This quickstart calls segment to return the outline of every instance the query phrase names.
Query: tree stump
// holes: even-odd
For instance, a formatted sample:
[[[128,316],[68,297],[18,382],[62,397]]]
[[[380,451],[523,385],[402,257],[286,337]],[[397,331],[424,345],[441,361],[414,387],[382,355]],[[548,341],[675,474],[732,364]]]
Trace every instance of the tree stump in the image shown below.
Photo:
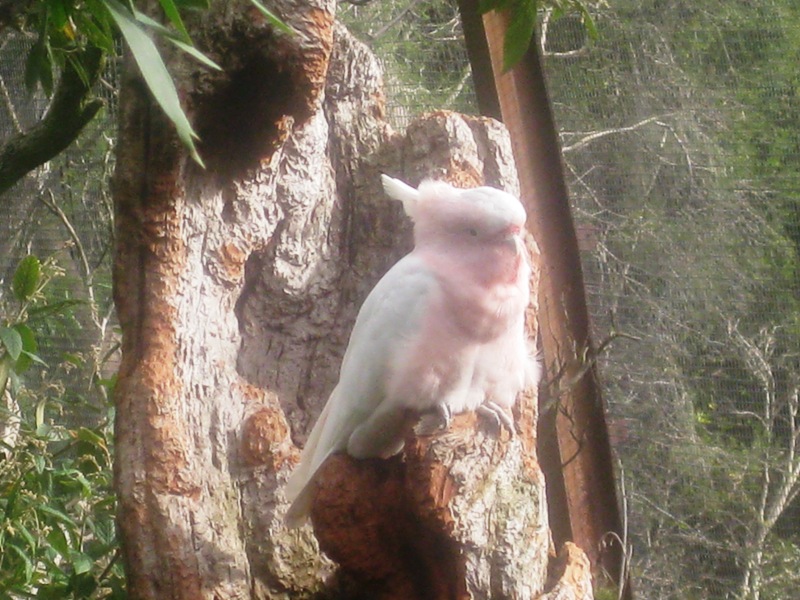
[[[518,194],[507,134],[497,121],[442,112],[422,117],[400,135],[386,125],[380,72],[375,58],[333,19],[333,2],[280,0],[270,6],[303,36],[278,35],[248,2],[217,3],[193,29],[198,45],[225,68],[223,73],[204,72],[177,54],[167,58],[202,142],[206,171],[191,163],[143,85],[130,58],[124,69],[114,193],[116,216],[115,296],[123,335],[123,357],[117,384],[116,469],[120,531],[131,599],[347,598],[537,598],[543,593],[550,556],[544,483],[535,454],[536,395],[521,399],[516,413],[520,434],[512,439],[471,415],[460,416],[444,434],[418,438],[409,433],[404,454],[386,461],[357,461],[339,455],[327,463],[312,517],[320,543],[309,527],[289,531],[282,522],[287,505],[281,491],[306,436],[335,383],[341,358],[358,308],[373,285],[410,247],[410,227],[399,205],[383,196],[379,176],[382,171],[415,184],[425,177],[443,178],[463,187],[487,183]],[[528,320],[535,335],[535,304]]]

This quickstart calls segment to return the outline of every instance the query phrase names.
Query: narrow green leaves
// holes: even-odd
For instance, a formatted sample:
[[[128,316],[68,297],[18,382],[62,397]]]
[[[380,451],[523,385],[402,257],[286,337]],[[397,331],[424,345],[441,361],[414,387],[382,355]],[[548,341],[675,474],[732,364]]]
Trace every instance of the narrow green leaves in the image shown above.
[[[127,43],[144,79],[154,98],[171,122],[175,125],[179,138],[195,161],[202,166],[205,166],[197,151],[194,140],[199,138],[192,128],[180,105],[177,91],[160,54],[152,40],[136,21],[132,13],[115,0],[105,0],[105,4],[122,35]]]
[[[126,42],[154,99],[175,127],[179,138],[194,160],[203,167],[195,142],[198,138],[180,104],[177,90],[159,50],[153,40],[153,35],[165,39],[206,67],[221,70],[217,64],[194,45],[183,17],[185,11],[209,10],[211,0],[158,0],[163,16],[163,24],[136,9],[142,2],[134,0],[43,0],[37,3],[37,9],[27,14],[23,26],[35,34],[35,41],[26,59],[25,81],[28,89],[33,91],[40,87],[48,97],[53,95],[55,75],[69,67],[91,88],[91,83],[84,61],[93,47],[108,55],[116,54],[115,40],[118,32]],[[297,33],[270,10],[259,0],[250,0],[275,30],[290,35]]]
[[[598,38],[599,34],[598,30],[593,18],[590,13],[587,7],[581,4],[580,9],[583,25],[584,25],[591,40],[595,40]]]
[[[142,24],[153,30],[184,52],[188,54],[203,64],[215,70],[223,70],[220,66],[196,48],[188,37],[178,36],[171,30],[140,11],[135,11],[134,15],[137,21]]]
[[[279,18],[262,4],[259,0],[251,0],[251,2],[264,16],[271,25],[280,31],[289,35],[295,35],[297,32],[292,28],[286,24]]]
[[[164,11],[164,13],[180,35],[185,43],[191,44],[191,39],[181,17],[177,7],[173,0],[159,0],[161,6]]]

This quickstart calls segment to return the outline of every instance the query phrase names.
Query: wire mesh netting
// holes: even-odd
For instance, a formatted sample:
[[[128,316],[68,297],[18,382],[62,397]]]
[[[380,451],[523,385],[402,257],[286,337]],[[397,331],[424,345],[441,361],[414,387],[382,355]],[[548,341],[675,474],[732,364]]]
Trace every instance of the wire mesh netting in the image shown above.
[[[20,309],[12,291],[12,281],[18,262],[27,255],[34,255],[42,261],[49,282],[42,294],[48,309],[38,311],[36,318],[36,355],[43,361],[41,369],[29,369],[25,375],[31,397],[58,399],[66,406],[89,405],[97,412],[105,401],[98,396],[98,386],[87,386],[87,377],[95,382],[114,373],[115,362],[108,362],[116,343],[113,327],[115,323],[111,295],[110,261],[112,242],[112,210],[109,183],[113,162],[113,120],[115,71],[112,63],[108,68],[106,80],[98,91],[110,101],[69,149],[24,178],[2,195],[8,202],[0,202],[0,326],[12,322]],[[25,85],[25,58],[34,40],[19,34],[6,32],[0,44],[0,138],[4,143],[19,133],[29,131],[43,116],[49,103],[41,92],[31,92]],[[66,412],[64,422],[88,425],[105,416],[81,410],[77,413]],[[0,442],[7,442],[2,424],[9,418],[16,419],[17,408],[7,413],[8,396],[4,395],[0,408]]]
[[[476,110],[475,94],[471,82],[471,71],[463,39],[458,8],[455,2],[420,0],[398,2],[373,2],[341,5],[339,15],[356,37],[374,50],[384,70],[384,85],[387,98],[387,118],[393,126],[402,129],[416,116],[423,112],[442,108],[469,113]]]
[[[639,598],[732,598],[791,599],[800,587],[800,266],[800,104],[799,100],[800,10],[793,0],[730,3],[719,0],[618,0],[612,3],[589,3],[600,35],[592,41],[579,19],[542,12],[537,36],[545,63],[577,225],[596,340],[614,339],[600,359],[600,371],[626,504],[626,522],[633,551],[631,574]],[[0,278],[7,284],[15,262],[24,254],[57,255],[67,275],[59,280],[57,294],[66,299],[96,294],[98,311],[76,309],[68,322],[53,322],[51,336],[42,338],[45,359],[81,348],[90,353],[106,332],[110,307],[108,264],[111,212],[108,196],[113,115],[106,113],[69,151],[11,191],[19,201],[0,204]],[[477,112],[456,4],[447,0],[395,0],[340,6],[340,17],[380,58],[385,70],[389,120],[399,129],[421,112],[441,108]],[[4,139],[39,117],[46,106],[21,89],[24,49],[7,40],[0,49],[1,125]]]

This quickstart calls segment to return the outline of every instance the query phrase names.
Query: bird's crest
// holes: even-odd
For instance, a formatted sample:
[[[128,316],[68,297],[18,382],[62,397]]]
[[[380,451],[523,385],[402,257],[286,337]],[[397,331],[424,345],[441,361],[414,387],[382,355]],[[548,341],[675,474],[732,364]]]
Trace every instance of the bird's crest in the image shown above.
[[[387,195],[392,198],[401,201],[403,205],[404,211],[410,218],[414,219],[420,194],[416,189],[397,179],[382,174],[381,178],[384,190]]]

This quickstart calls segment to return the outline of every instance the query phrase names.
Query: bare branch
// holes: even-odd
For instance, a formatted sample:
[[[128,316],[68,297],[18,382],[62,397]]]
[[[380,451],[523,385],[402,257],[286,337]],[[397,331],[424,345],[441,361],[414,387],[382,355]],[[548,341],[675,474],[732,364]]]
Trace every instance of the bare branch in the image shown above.
[[[666,115],[653,116],[632,125],[602,130],[587,135],[577,142],[571,145],[565,146],[561,149],[564,154],[578,150],[586,146],[590,143],[596,140],[610,135],[629,132],[633,131],[653,122],[657,123],[661,126],[663,126],[659,121],[666,117],[671,116],[675,113],[669,113]]]

